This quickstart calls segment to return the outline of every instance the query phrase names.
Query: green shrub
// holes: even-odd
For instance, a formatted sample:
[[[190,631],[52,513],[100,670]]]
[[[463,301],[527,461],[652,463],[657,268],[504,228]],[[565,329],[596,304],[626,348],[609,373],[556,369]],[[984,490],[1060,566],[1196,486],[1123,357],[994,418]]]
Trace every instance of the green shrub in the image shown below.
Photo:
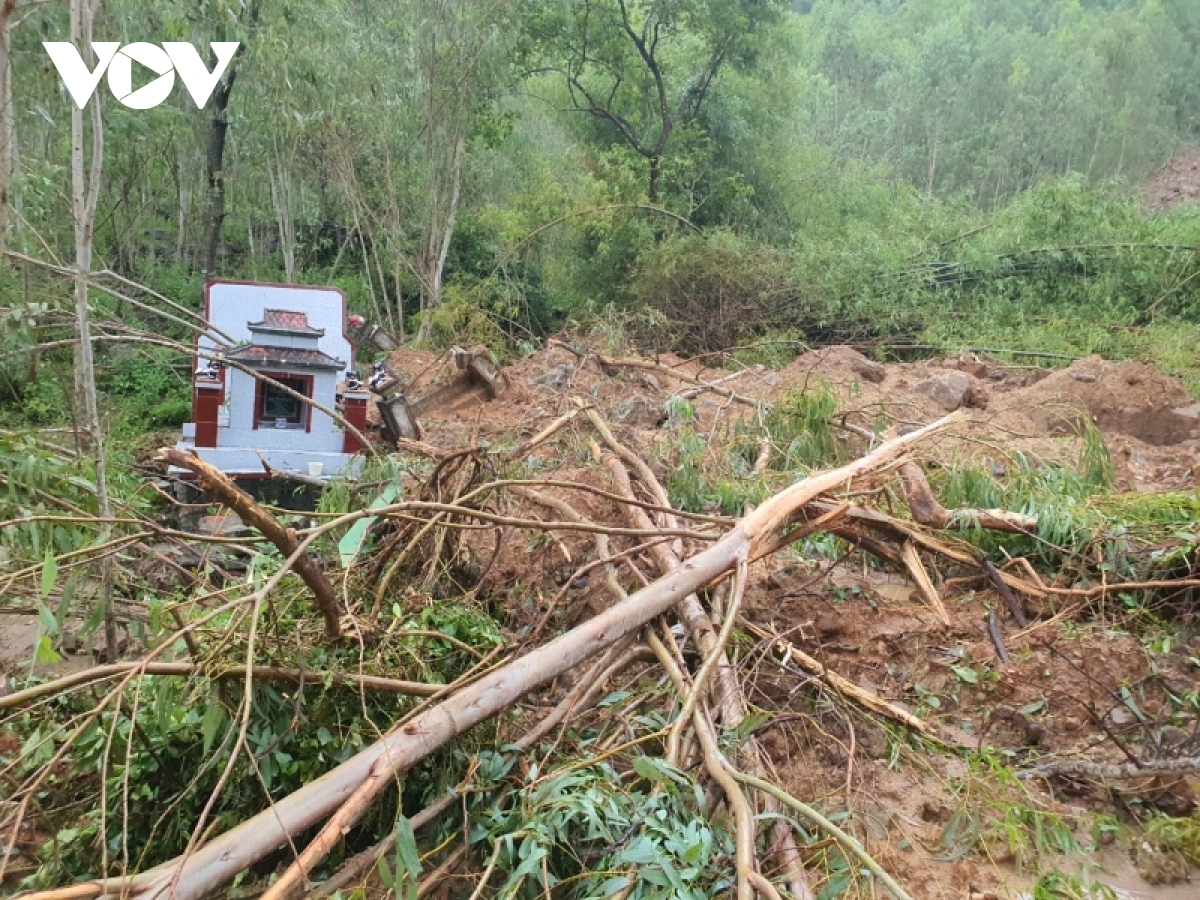
[[[192,408],[191,400],[183,398],[173,398],[153,406],[146,412],[145,423],[151,427],[162,428],[168,428],[179,427],[190,420]]]
[[[789,278],[789,260],[785,253],[721,230],[669,239],[645,251],[639,259],[632,290],[638,304],[661,311],[668,318],[674,349],[689,353],[727,349],[769,330],[782,304],[796,296]],[[654,346],[661,346],[661,335],[645,335]]]
[[[783,453],[774,457],[774,467],[782,470],[807,469],[837,465],[842,459],[841,447],[833,428],[833,418],[838,410],[838,401],[826,382],[814,375],[806,389],[789,392],[774,405],[765,420],[765,425],[775,445]]]
[[[451,287],[447,287],[443,304],[435,309],[421,313],[422,321],[428,319],[430,323],[427,340],[428,346],[433,349],[444,349],[454,345],[472,346],[485,345],[499,356],[504,355],[507,346],[504,333],[492,316],[469,300],[459,294]]]

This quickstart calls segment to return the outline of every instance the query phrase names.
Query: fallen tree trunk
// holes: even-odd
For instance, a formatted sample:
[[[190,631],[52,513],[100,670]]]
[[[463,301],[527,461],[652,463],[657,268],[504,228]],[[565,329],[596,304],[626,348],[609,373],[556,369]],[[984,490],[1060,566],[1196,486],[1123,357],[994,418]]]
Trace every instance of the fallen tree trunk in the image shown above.
[[[30,899],[57,900],[115,894],[138,900],[167,897],[177,900],[198,900],[231,881],[236,875],[323,820],[329,821],[301,856],[298,868],[304,872],[354,825],[372,802],[398,775],[470,728],[500,713],[529,692],[572,669],[639,629],[752,554],[755,548],[766,545],[813,499],[890,465],[920,441],[944,429],[956,419],[953,414],[912,433],[891,440],[864,457],[838,469],[804,479],[764,503],[717,542],[689,559],[656,581],[556,639],[495,670],[392,731],[356,756],[192,853],[135,876],[105,879],[61,890],[30,895]],[[278,882],[269,893],[280,897],[299,885]]]
[[[297,536],[291,529],[287,529],[273,516],[223,473],[197,456],[174,448],[162,448],[155,458],[174,467],[187,469],[195,474],[199,488],[235,512],[245,523],[255,528],[288,559],[299,547]],[[309,554],[301,554],[293,564],[293,569],[307,585],[323,617],[327,636],[334,639],[340,635],[340,624],[335,591],[322,570]]]

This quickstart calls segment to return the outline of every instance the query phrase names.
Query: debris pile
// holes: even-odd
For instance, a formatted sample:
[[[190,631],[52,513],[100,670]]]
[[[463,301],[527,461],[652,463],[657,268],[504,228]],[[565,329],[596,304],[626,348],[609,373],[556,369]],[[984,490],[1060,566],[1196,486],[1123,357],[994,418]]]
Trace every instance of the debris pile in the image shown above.
[[[294,643],[334,661],[345,643],[359,664],[312,674],[331,685],[417,697],[377,737],[313,780],[180,855],[33,896],[201,896],[270,865],[269,900],[366,883],[396,886],[402,857],[394,830],[340,858],[396,784],[428,865],[405,875],[426,894],[460,876],[479,894],[510,887],[523,866],[502,835],[532,833],[529,820],[497,821],[576,791],[589,772],[639,806],[619,832],[572,825],[537,847],[545,889],[569,880],[605,894],[635,885],[641,855],[678,864],[696,893],[812,897],[846,883],[898,897],[984,897],[1044,853],[1047,832],[1062,849],[1083,845],[1089,815],[1113,815],[1114,800],[1187,816],[1200,753],[1193,745],[1196,641],[1151,661],[1132,627],[1114,627],[1136,602],[1167,616],[1192,608],[1200,581],[1195,557],[1200,409],[1177,383],[1146,366],[1087,358],[1057,372],[960,355],[923,363],[878,363],[845,346],[807,352],[783,367],[606,353],[565,337],[504,368],[482,350],[436,354],[400,348],[388,354],[368,421],[393,447],[394,476],[303,530],[274,524],[271,511],[222,487],[216,494],[276,547],[280,568],[230,599],[225,586],[199,590],[178,614],[202,622],[218,608],[260,609],[289,584],[294,632],[264,640],[263,680],[305,672]],[[1116,492],[1072,495],[1089,527],[1064,527],[1065,504],[1004,506],[1008,488],[1053,490],[1097,446],[1110,461]],[[64,747],[143,674],[170,678],[184,625],[117,671],[94,674],[105,692],[93,711],[64,726]],[[443,685],[382,666],[402,633],[431,635],[466,655]],[[709,837],[702,864],[687,866],[641,834],[668,793]],[[489,646],[412,624],[441,604],[482,604],[503,635]],[[404,779],[429,779],[432,756],[486,724],[493,729],[439,793],[407,796]],[[1105,510],[1157,503],[1142,530],[1109,535]],[[12,793],[17,834],[47,776],[31,771]],[[0,711],[47,700],[61,689],[53,682],[0,698]],[[228,677],[237,657],[189,668],[188,677]],[[499,781],[481,773],[505,753],[516,762]],[[257,667],[242,659],[247,686]]]

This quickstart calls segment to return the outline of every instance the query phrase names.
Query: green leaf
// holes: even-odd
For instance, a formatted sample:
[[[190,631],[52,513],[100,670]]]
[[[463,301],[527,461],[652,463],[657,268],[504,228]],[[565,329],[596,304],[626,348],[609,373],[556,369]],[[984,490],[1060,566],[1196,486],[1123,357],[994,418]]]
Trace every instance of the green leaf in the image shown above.
[[[395,839],[398,864],[403,863],[406,872],[414,884],[422,869],[414,833],[409,820],[402,814],[397,821],[395,831]]]
[[[634,761],[634,770],[641,776],[653,782],[661,784],[669,784],[673,782],[683,785],[687,783],[687,779],[664,760],[658,758],[646,756],[639,756]]]
[[[203,744],[203,751],[205,755],[209,753],[213,745],[218,731],[224,719],[224,709],[219,703],[212,701],[205,711],[201,724],[201,729]]]
[[[380,857],[378,867],[380,881],[384,887],[390,890],[394,890],[396,885],[396,879],[385,855]]]
[[[629,886],[631,880],[626,876],[617,876],[606,880],[601,884],[599,892],[602,896],[608,897],[619,893]]]
[[[55,636],[59,633],[58,623],[52,611],[44,604],[39,604],[38,611],[39,621],[43,630],[46,635]]]
[[[620,863],[626,864],[645,865],[659,861],[660,854],[657,847],[651,839],[645,835],[641,835],[620,852],[617,857]]]
[[[540,846],[534,846],[529,855],[512,875],[509,881],[519,880],[525,877],[538,875],[540,881],[540,865],[542,860],[547,854],[546,849]]]
[[[976,685],[979,680],[979,675],[975,670],[969,667],[961,666],[951,666],[952,670],[960,679],[969,684]]]
[[[104,614],[104,608],[103,603],[98,601],[94,605],[87,618],[84,623],[83,629],[85,633],[91,633],[96,631],[99,627],[103,620]]]
[[[43,634],[39,639],[35,651],[35,663],[50,664],[59,662],[62,658],[54,651],[52,641],[48,635]]]
[[[42,567],[41,588],[41,597],[44,599],[49,596],[56,582],[58,574],[58,568],[57,561],[49,548],[47,548],[44,562]]]
[[[59,634],[63,634],[67,618],[70,613],[74,599],[75,589],[77,582],[75,579],[67,579],[62,588],[61,597],[55,615]]]
[[[338,549],[342,567],[347,568],[352,564],[360,551],[368,531],[378,518],[373,516],[364,518],[355,522],[339,542]],[[394,502],[400,490],[400,484],[395,482],[386,487],[383,491],[370,505],[369,509],[377,509],[388,505]]]

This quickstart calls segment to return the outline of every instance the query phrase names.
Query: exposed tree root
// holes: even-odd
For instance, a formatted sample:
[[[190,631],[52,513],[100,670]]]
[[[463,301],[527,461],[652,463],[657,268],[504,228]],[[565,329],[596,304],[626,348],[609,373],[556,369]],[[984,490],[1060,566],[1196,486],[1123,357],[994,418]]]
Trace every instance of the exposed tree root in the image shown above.
[[[923,525],[937,529],[946,529],[963,522],[972,522],[984,529],[1027,534],[1037,530],[1038,518],[1000,509],[964,509],[951,511],[942,506],[935,496],[921,467],[915,461],[904,465],[899,470],[906,489],[906,498],[914,520]]]

